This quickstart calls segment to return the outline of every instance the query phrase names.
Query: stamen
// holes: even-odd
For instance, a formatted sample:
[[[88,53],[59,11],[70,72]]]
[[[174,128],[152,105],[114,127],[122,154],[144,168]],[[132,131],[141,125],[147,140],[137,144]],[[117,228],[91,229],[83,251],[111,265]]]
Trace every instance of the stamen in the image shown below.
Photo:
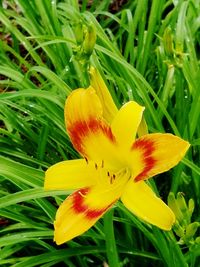
[[[95,164],[95,168],[97,171],[98,167],[97,163],[95,163]]]
[[[87,164],[88,164],[88,159],[86,157],[84,158]]]
[[[115,180],[116,176],[114,173],[112,176],[111,174],[110,180],[110,184],[113,184],[114,180]]]
[[[111,176],[110,180],[110,184],[113,184],[113,176]]]
[[[86,195],[79,191],[78,194],[80,194],[84,199],[86,196]]]
[[[122,169],[117,172],[113,173],[107,172],[107,174],[109,178],[110,184],[114,184],[116,179],[117,179],[121,177],[123,179],[119,179],[122,180],[122,183],[124,183],[124,181],[129,181],[127,180],[131,179],[132,175],[129,169],[128,168],[124,168]],[[117,181],[116,186],[120,183],[121,185],[121,182],[120,182],[118,183]]]
[[[104,160],[102,160],[101,168],[105,167],[104,166]]]

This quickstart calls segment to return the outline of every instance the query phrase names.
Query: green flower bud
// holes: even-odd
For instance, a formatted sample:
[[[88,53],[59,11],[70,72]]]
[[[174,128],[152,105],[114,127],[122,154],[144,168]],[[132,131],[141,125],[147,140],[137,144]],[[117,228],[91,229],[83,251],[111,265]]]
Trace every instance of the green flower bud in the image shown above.
[[[185,231],[183,227],[181,226],[180,225],[178,222],[177,220],[173,227],[173,229],[177,236],[182,237],[185,235]]]
[[[190,215],[191,218],[192,215],[194,210],[195,204],[193,199],[190,199],[188,203],[188,211]]]
[[[193,238],[197,230],[200,225],[200,223],[196,222],[194,222],[190,224],[186,227],[186,230],[185,239],[190,240]]]
[[[187,205],[185,199],[183,195],[183,193],[179,192],[177,194],[177,205],[179,206],[181,213],[182,211],[183,219],[185,220],[186,224],[189,224],[190,222],[190,217],[191,217],[189,213]]]
[[[83,36],[84,38],[83,29],[83,24],[80,22],[76,23],[73,25],[74,34],[76,39],[77,45],[81,45],[83,42]]]
[[[85,32],[83,44],[83,50],[86,55],[90,56],[92,54],[96,41],[96,31],[93,25],[91,24],[87,26]]]
[[[170,192],[168,196],[168,206],[171,208],[175,215],[177,220],[179,221],[177,222],[182,222],[184,218],[183,219],[183,215],[177,203],[177,201],[175,197],[173,192]]]
[[[200,244],[200,236],[199,236],[195,239],[195,243]]]
[[[183,213],[187,212],[188,207],[187,209],[187,203],[186,205],[185,199],[183,195],[183,193],[179,192],[177,194],[177,203],[180,209]]]
[[[165,29],[163,37],[163,43],[165,52],[167,56],[172,57],[174,56],[174,51],[173,38],[172,31],[170,27],[169,27]]]

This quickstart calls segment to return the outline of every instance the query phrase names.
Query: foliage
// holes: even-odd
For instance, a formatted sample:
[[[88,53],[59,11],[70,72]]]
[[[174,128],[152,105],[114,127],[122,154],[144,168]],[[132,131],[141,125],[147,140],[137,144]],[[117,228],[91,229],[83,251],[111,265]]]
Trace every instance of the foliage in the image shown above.
[[[120,1],[94,1],[59,0],[55,1],[45,0],[11,0],[9,1],[0,1],[1,38],[0,43],[0,85],[1,89],[0,100],[1,133],[0,162],[0,230],[0,265],[18,267],[29,266],[101,266],[108,261],[110,267],[125,266],[198,266],[200,247],[198,241],[189,247],[179,244],[177,236],[172,232],[163,232],[138,220],[125,209],[120,203],[91,229],[83,235],[58,248],[53,242],[53,222],[56,208],[70,191],[58,191],[48,192],[43,190],[44,171],[49,166],[59,161],[78,157],[71,145],[64,126],[63,109],[66,97],[75,88],[88,86],[87,68],[89,57],[80,58],[80,44],[77,33],[77,25],[84,25],[84,30],[90,25],[96,30],[96,41],[90,63],[98,68],[105,80],[118,108],[131,98],[146,107],[145,116],[150,132],[171,132],[189,141],[192,146],[186,158],[174,169],[151,182],[152,186],[166,200],[170,190],[175,194],[179,191],[184,192],[186,200],[193,199],[196,207],[191,222],[199,222],[200,188],[199,176],[200,114],[199,104],[200,100],[199,60],[200,34],[200,0],[185,1],[181,0],[125,1],[120,7]]]

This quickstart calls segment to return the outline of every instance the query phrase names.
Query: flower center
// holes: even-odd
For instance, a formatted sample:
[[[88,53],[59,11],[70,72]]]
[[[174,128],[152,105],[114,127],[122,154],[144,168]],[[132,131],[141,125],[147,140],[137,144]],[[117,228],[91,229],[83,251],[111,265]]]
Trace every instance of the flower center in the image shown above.
[[[92,164],[94,168],[97,172],[97,176],[99,177],[102,184],[108,184],[108,183],[113,186],[117,185],[116,186],[128,181],[132,176],[132,172],[130,168],[127,166],[128,167],[116,166],[118,165],[113,166],[106,164],[108,163],[103,161],[105,160],[98,161],[100,162],[89,161],[85,158],[87,164]]]

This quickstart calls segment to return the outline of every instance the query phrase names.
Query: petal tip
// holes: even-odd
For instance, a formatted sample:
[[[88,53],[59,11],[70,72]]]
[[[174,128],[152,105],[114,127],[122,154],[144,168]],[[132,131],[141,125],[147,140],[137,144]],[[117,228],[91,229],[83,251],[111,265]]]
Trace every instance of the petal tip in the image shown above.
[[[55,233],[54,235],[54,241],[56,244],[57,245],[61,245],[66,242],[68,241],[64,240],[63,239],[63,238],[58,237]]]
[[[63,240],[62,238],[54,237],[54,241],[56,244],[57,245],[61,245],[68,241],[69,240]]]
[[[183,150],[181,151],[180,151],[180,155],[181,159],[180,160],[184,157],[191,145],[189,142],[180,138],[180,145],[181,143],[180,150]]]
[[[166,231],[170,231],[172,228],[176,220],[175,216],[172,210],[169,208],[170,212],[170,216],[169,217],[168,222],[166,222],[166,224],[162,229]]]
[[[68,231],[68,234],[64,231],[63,226],[57,221],[59,220],[55,220],[54,223],[54,241],[56,244],[57,245],[62,245],[62,244],[67,242],[74,238],[76,236],[71,235],[70,236]]]
[[[187,141],[185,141],[186,152],[190,147],[192,145]]]

